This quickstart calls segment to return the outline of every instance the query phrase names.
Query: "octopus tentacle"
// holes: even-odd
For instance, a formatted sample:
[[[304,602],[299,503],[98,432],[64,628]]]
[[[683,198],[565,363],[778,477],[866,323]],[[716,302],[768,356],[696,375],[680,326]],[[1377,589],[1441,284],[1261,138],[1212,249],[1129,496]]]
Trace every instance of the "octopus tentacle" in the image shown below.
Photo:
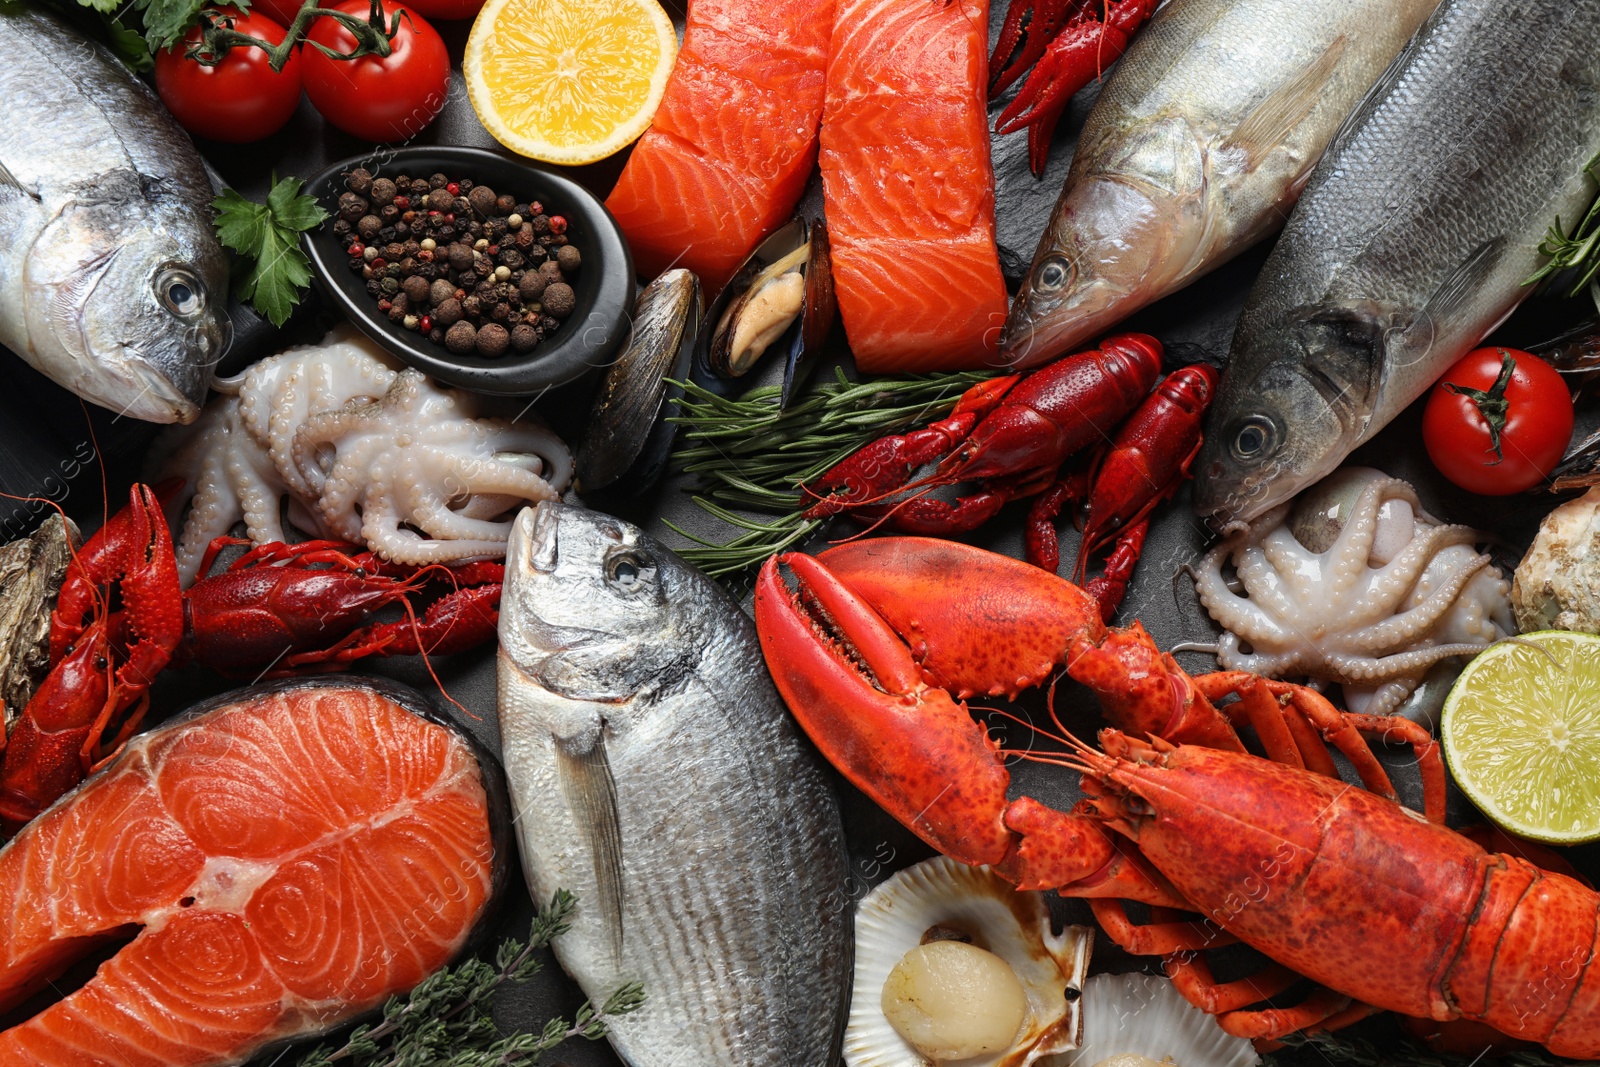
[[[1418,532],[1399,554],[1387,564],[1373,572],[1369,580],[1367,593],[1358,601],[1376,617],[1381,613],[1392,613],[1412,592],[1431,561],[1439,552],[1450,545],[1476,543],[1481,536],[1469,526],[1454,525],[1427,528]]]
[[[1453,607],[1462,592],[1473,577],[1492,562],[1488,555],[1478,555],[1476,565],[1453,571],[1443,586],[1414,607],[1399,613],[1380,623],[1369,626],[1352,634],[1350,644],[1357,649],[1372,650],[1409,644],[1423,640],[1437,628],[1444,614]]]

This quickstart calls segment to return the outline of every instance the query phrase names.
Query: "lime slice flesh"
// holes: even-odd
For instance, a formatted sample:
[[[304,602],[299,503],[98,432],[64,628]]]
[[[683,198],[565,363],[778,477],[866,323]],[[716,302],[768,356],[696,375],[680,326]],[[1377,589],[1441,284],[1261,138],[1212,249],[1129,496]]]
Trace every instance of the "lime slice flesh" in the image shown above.
[[[1441,739],[1450,770],[1459,787],[1487,817],[1509,832],[1545,842],[1571,844],[1600,839],[1600,636],[1562,631],[1539,631],[1490,648],[1468,664],[1448,695],[1442,716]]]

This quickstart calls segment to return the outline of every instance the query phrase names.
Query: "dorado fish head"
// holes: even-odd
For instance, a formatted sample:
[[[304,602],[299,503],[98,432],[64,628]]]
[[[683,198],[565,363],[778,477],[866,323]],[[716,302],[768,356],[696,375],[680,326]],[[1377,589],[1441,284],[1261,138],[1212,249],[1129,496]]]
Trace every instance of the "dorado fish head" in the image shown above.
[[[70,207],[45,228],[26,265],[29,361],[64,387],[103,407],[144,421],[190,423],[197,417],[215,367],[225,350],[231,327],[226,314],[227,266],[207,219],[171,194],[155,192],[149,200],[88,203]]]
[[[1375,405],[1381,344],[1376,330],[1328,315],[1308,319],[1241,350],[1238,345],[1226,371],[1217,403],[1213,406],[1195,471],[1194,508],[1220,525],[1250,521],[1331,473],[1359,442]]]
[[[578,700],[618,700],[679,675],[697,661],[706,642],[709,612],[704,587],[709,581],[640,529],[613,517],[549,500],[519,513],[509,539],[500,612],[501,651],[521,673],[545,689]]]
[[[1011,309],[1000,340],[1000,359],[1014,367],[1036,366],[1064,354],[1113,328],[1129,315],[1180,285],[1195,268],[1199,247],[1206,234],[1204,163],[1193,131],[1179,119],[1151,123],[1089,151],[1115,154],[1085,165],[1091,172],[1070,178]]]

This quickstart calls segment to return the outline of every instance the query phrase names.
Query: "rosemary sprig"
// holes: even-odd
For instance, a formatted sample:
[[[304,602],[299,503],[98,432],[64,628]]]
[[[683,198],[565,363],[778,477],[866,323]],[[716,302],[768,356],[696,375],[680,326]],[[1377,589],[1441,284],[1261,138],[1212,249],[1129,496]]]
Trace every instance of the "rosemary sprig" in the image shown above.
[[[1559,215],[1538,247],[1538,252],[1550,260],[1525,281],[1525,285],[1537,284],[1569,269],[1577,272],[1567,296],[1574,297],[1587,289],[1596,305],[1600,309],[1600,242],[1600,199],[1597,199],[1570,234],[1566,233]],[[1584,171],[1600,185],[1600,154],[1586,163]]]
[[[917,375],[855,383],[836,367],[835,376],[785,411],[779,408],[780,387],[759,387],[738,398],[722,397],[690,382],[681,383],[686,395],[676,401],[679,412],[671,420],[684,426],[683,441],[673,458],[681,470],[699,476],[703,492],[693,500],[711,516],[743,532],[720,544],[668,523],[669,527],[697,544],[681,554],[712,576],[725,576],[753,567],[773,553],[799,544],[821,524],[801,517],[803,507],[798,488],[872,440],[942,417],[968,387],[993,376],[990,372],[970,371]],[[733,512],[730,507],[774,515],[766,521]]]
[[[1350,1064],[1356,1067],[1469,1067],[1482,1061],[1482,1057],[1432,1053],[1406,1041],[1385,1043],[1390,1046],[1380,1050],[1371,1040],[1339,1033],[1318,1033],[1310,1036],[1297,1035],[1284,1038],[1285,1044],[1294,1049],[1309,1048],[1321,1053],[1328,1061],[1337,1064]],[[1489,1061],[1499,1067],[1573,1067],[1578,1062],[1555,1057],[1541,1049],[1512,1051]],[[1269,1055],[1266,1063],[1271,1064],[1274,1058]]]
[[[586,1001],[570,1024],[562,1018],[550,1019],[540,1031],[501,1036],[490,1014],[492,996],[502,985],[526,982],[542,968],[535,953],[568,929],[575,897],[560,889],[533,922],[527,943],[509,939],[498,948],[494,964],[474,958],[433,974],[403,998],[392,996],[383,1009],[381,1022],[357,1027],[341,1047],[320,1046],[302,1056],[298,1067],[512,1067],[535,1064],[542,1055],[572,1037],[598,1040],[607,1034],[607,1018],[636,1010],[645,1000],[640,983],[628,983],[613,991],[599,1007]]]

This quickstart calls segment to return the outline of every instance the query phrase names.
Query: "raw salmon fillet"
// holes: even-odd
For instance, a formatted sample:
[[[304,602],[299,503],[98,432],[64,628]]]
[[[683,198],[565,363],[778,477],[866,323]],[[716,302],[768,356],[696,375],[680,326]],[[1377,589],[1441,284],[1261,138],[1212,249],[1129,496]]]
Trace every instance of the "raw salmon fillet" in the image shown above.
[[[639,273],[650,278],[675,265],[697,273],[709,296],[717,293],[761,239],[788,220],[805,187],[815,158],[835,0],[690,0],[683,44],[652,126],[638,142],[606,204],[626,233]]]
[[[32,822],[0,854],[0,893],[8,920],[0,928],[0,1011],[14,1007],[108,934],[134,937],[81,988],[0,1036],[0,1064],[34,1067],[237,1064],[268,1041],[321,1032],[408,989],[452,958],[487,905],[491,884],[492,839],[480,766],[463,738],[363,686],[326,683],[255,697],[137,738],[111,767]]]
[[[820,155],[838,306],[858,367],[872,373],[984,367],[993,363],[1008,304],[994,236],[994,185],[986,118],[988,3],[980,0],[839,0],[828,70]]]

